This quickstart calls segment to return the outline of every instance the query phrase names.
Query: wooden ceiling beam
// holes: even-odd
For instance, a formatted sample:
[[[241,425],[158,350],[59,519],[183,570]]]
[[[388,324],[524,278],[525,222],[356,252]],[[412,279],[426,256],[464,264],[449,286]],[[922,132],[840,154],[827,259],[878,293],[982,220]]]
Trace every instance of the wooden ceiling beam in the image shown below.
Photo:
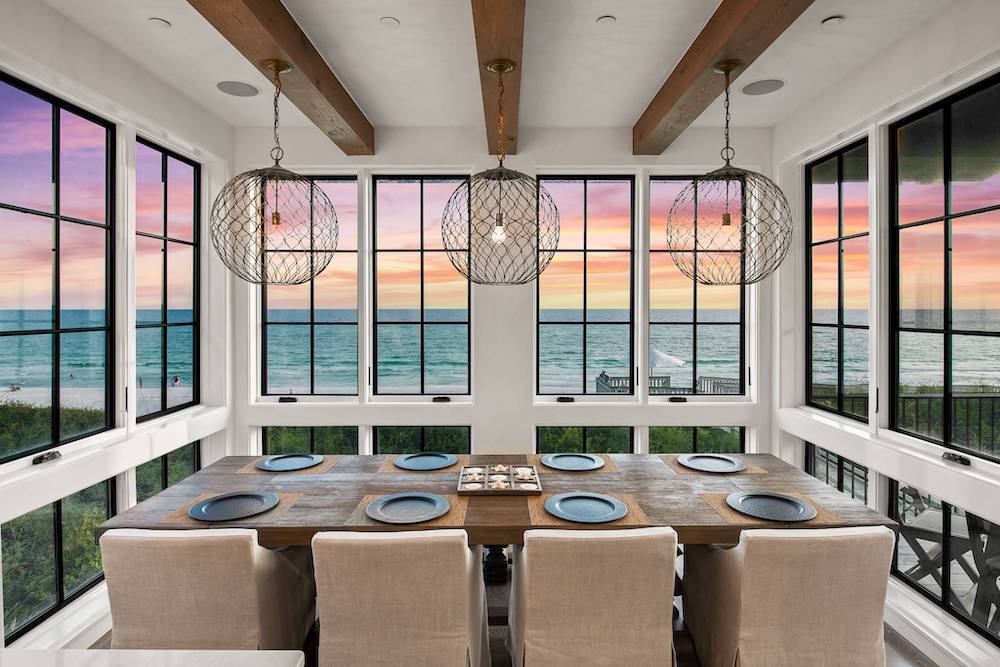
[[[734,79],[755,60],[812,4],[813,0],[722,0],[720,5],[661,87],[633,127],[633,155],[659,155],[693,122],[701,115],[724,90],[724,77],[713,71],[713,64],[724,59],[740,59],[745,64],[733,74]]]
[[[293,69],[281,77],[282,93],[297,107],[327,136],[348,155],[373,155],[375,151],[374,128],[348,92],[280,0],[187,0],[190,4],[242,54],[271,81],[273,73],[261,64],[268,59],[279,59],[290,63]]]
[[[486,68],[494,60],[506,59],[516,64],[512,72],[503,75],[504,89],[503,100],[505,153],[513,156],[517,151],[519,99],[522,64],[523,38],[525,14],[525,0],[471,0],[482,93],[488,149],[491,154],[496,154],[498,145],[498,84],[497,75]]]

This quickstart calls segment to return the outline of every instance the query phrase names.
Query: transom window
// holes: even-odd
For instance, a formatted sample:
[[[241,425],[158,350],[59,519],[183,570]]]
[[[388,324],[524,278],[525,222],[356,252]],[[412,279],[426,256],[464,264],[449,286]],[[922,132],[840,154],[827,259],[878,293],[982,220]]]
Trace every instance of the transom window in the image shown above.
[[[741,453],[745,451],[745,435],[743,427],[698,427],[660,426],[649,428],[649,451],[654,454],[691,453]]]
[[[601,394],[634,394],[633,293],[634,180],[631,176],[597,177],[541,176],[538,180],[553,197],[560,213],[560,234],[559,247],[549,265],[537,280],[537,394],[544,395]]]
[[[868,468],[811,443],[806,443],[806,472],[829,485],[863,503],[867,502]]]
[[[195,441],[136,467],[136,481],[137,501],[141,502],[172,486],[198,471],[200,467],[200,441]]]
[[[540,454],[569,452],[592,453],[633,453],[633,427],[595,427],[591,426],[579,427],[548,427],[538,426],[536,430],[536,451]]]
[[[265,286],[262,290],[263,333],[262,340],[262,394],[358,395],[358,203],[357,180],[353,177],[313,177],[314,181],[332,202],[337,213],[339,232],[337,249],[330,264],[316,277],[302,285],[286,286]]]
[[[113,125],[61,101],[0,74],[0,225],[5,241],[0,246],[0,424],[0,463],[111,428],[113,418],[113,252]]]
[[[745,289],[741,286],[705,286],[684,275],[675,265],[670,250],[694,254],[693,268],[697,272],[699,254],[707,252],[708,248],[668,248],[666,240],[666,219],[676,196],[691,182],[691,178],[653,177],[650,182],[649,329],[649,394],[654,395],[712,395],[745,393],[744,366]]]
[[[358,444],[358,428],[353,426],[297,427],[273,426],[263,428],[263,454],[269,455],[299,453],[308,453],[328,455],[333,454],[355,455],[359,453]]]
[[[467,426],[375,426],[374,431],[374,454],[404,454],[424,452],[438,452],[460,454],[470,454],[471,442],[471,428]]]
[[[471,295],[468,281],[452,265],[444,248],[441,230],[441,216],[446,202],[466,177],[404,177],[374,176],[373,180],[374,258],[374,308],[375,316],[373,393],[378,394],[404,394],[466,395],[470,393],[470,319]]]
[[[894,400],[891,405],[891,424],[897,430],[988,458],[1000,459],[1000,428],[995,427],[1000,408],[1000,260],[1000,151],[996,139],[1000,134],[1000,76],[938,103],[893,126],[891,133],[894,235],[892,290]]]

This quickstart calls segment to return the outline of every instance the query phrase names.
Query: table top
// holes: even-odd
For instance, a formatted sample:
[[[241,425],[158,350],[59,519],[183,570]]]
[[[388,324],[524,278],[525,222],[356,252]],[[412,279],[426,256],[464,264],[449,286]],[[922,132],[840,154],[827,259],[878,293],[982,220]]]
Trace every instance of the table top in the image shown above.
[[[742,530],[754,528],[817,528],[880,525],[896,528],[895,522],[776,457],[765,454],[733,455],[749,464],[746,471],[736,474],[710,474],[684,470],[671,455],[618,454],[604,455],[608,464],[591,472],[567,472],[551,470],[539,464],[537,455],[461,455],[456,466],[436,472],[410,472],[393,467],[392,456],[333,456],[313,469],[288,473],[260,472],[253,465],[260,457],[226,457],[97,527],[98,535],[113,528],[186,529],[213,527],[243,527],[256,529],[263,546],[307,545],[316,532],[327,530],[360,530],[377,531],[449,528],[464,528],[473,544],[518,544],[527,529],[542,528],[598,529],[669,525],[677,531],[680,542],[689,544],[736,543]],[[496,465],[534,463],[539,470],[543,496],[456,496],[460,465]],[[375,497],[405,491],[431,492],[447,496],[453,507],[446,516],[422,524],[391,525],[374,522],[364,515],[364,507]],[[547,496],[570,491],[586,491],[610,494],[628,502],[630,514],[616,522],[594,525],[576,524],[549,517],[540,507]],[[725,507],[725,496],[734,491],[766,491],[796,495],[817,507],[818,517],[808,522],[787,524],[764,521],[741,515]],[[279,505],[264,514],[236,521],[207,524],[187,518],[186,509],[196,502],[216,494],[239,491],[264,491],[279,494]]]
[[[300,651],[154,650],[127,650],[123,649],[107,650],[34,650],[0,649],[0,667],[134,667],[139,664],[145,667],[304,667],[304,654]]]

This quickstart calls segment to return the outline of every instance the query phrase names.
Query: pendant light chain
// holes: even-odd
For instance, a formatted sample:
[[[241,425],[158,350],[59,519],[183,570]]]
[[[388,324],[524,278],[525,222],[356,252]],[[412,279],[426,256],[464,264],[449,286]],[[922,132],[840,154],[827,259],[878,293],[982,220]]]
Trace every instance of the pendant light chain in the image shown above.
[[[277,166],[284,155],[283,150],[280,145],[279,132],[279,99],[281,91],[281,87],[280,72],[276,69],[274,73],[274,85],[275,87],[273,101],[273,134],[274,146],[271,150],[271,156]]]
[[[728,166],[735,155],[735,151],[730,144],[730,73],[728,69],[724,72],[725,78],[725,88],[724,103],[725,115],[724,130],[725,146],[720,155]]]
[[[505,127],[503,109],[502,105],[504,90],[503,75],[503,71],[499,71],[498,74],[498,138],[497,153],[500,167],[503,167],[505,156],[505,142],[504,137]]]

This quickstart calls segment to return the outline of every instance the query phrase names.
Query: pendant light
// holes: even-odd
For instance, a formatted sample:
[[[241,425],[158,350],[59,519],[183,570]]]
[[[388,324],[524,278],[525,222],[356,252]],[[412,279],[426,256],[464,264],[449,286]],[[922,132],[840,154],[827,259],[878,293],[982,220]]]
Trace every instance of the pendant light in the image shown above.
[[[214,247],[227,268],[249,284],[294,285],[305,283],[329,266],[337,246],[339,230],[336,212],[328,197],[315,182],[281,167],[280,162],[284,154],[279,141],[279,99],[281,91],[281,74],[291,71],[291,66],[282,60],[266,60],[260,65],[273,73],[274,88],[273,107],[273,147],[270,152],[273,163],[270,167],[244,172],[231,179],[215,199],[211,214],[211,234]]]
[[[448,200],[442,215],[441,228],[444,247],[451,262],[462,275],[478,285],[517,285],[533,281],[543,272],[552,259],[559,241],[559,213],[553,198],[536,179],[505,167],[505,141],[503,103],[503,75],[514,70],[515,62],[508,60],[494,60],[485,67],[498,77],[498,127],[496,152],[499,166],[476,174],[457,188]]]

